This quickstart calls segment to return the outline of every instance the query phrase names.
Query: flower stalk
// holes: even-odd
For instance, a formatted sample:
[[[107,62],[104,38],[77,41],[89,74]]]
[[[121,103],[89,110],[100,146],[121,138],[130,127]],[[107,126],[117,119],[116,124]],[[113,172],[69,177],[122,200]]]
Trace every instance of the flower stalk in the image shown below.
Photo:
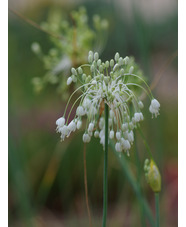
[[[109,113],[108,106],[105,102],[105,143],[104,160],[104,164],[103,181],[103,220],[102,227],[106,227],[107,210],[108,191],[108,119]]]
[[[159,209],[159,193],[155,193],[155,202],[156,216],[156,227],[159,227],[160,225]]]

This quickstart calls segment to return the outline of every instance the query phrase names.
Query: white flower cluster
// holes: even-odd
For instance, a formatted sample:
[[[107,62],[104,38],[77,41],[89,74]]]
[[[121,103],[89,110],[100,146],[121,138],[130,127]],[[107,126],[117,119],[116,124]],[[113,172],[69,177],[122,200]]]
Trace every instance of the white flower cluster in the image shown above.
[[[99,55],[90,51],[88,57],[89,64],[83,65],[77,69],[73,68],[71,69],[72,75],[67,80],[67,85],[79,81],[83,84],[73,92],[67,104],[64,115],[56,121],[57,131],[61,133],[61,139],[64,140],[64,138],[69,136],[71,132],[81,128],[82,124],[82,118],[86,116],[87,118],[85,133],[83,135],[83,142],[88,144],[93,136],[100,139],[100,143],[105,147],[105,126],[104,111],[103,107],[105,102],[109,107],[109,139],[116,139],[115,147],[116,151],[120,152],[124,151],[128,154],[134,139],[133,129],[137,127],[144,118],[141,111],[144,106],[141,100],[139,100],[139,91],[145,91],[151,99],[149,110],[156,118],[159,113],[160,104],[152,95],[150,89],[142,77],[133,73],[135,73],[135,67],[130,64],[130,57],[121,58],[118,52],[115,54],[115,58],[109,61],[103,62],[99,59]],[[67,118],[67,122],[65,122],[65,116],[68,105],[73,95],[81,89],[82,93],[77,99],[72,106],[72,108]],[[76,112],[75,118],[68,124],[68,120],[72,110],[77,102],[79,102]],[[89,75],[85,74],[82,68],[89,67]]]

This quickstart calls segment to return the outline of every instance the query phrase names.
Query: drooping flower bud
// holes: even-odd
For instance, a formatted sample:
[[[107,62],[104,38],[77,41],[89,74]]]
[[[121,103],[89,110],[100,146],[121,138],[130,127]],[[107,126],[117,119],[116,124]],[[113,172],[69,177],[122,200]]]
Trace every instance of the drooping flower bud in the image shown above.
[[[149,108],[149,111],[153,114],[154,114],[156,118],[159,113],[160,104],[156,99],[152,99],[151,104]]]
[[[109,138],[112,139],[114,138],[114,131],[112,129],[109,134]]]
[[[68,77],[67,81],[67,85],[70,85],[72,82],[72,77]]]
[[[83,136],[83,142],[85,143],[89,143],[91,139],[91,138],[88,134],[84,133]]]

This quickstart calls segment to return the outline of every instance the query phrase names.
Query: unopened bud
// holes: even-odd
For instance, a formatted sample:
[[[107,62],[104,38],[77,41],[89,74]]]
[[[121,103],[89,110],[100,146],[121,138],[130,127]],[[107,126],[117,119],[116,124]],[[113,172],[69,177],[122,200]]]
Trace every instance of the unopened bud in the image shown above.
[[[147,159],[146,158],[144,165],[144,169],[147,182],[150,186],[154,193],[155,191],[156,193],[161,191],[161,176],[158,168],[155,162],[151,159],[150,161]]]

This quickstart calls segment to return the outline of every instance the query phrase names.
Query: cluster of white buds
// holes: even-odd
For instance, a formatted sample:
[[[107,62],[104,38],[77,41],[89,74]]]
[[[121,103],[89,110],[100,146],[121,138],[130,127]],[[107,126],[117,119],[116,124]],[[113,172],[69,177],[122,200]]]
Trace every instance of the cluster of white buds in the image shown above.
[[[142,76],[138,75],[138,70],[129,57],[122,58],[117,52],[114,58],[109,61],[103,62],[100,60],[98,52],[94,53],[90,50],[88,57],[89,64],[85,64],[76,69],[72,67],[71,71],[72,75],[67,80],[67,84],[75,83],[78,81],[82,84],[73,92],[68,101],[63,117],[58,119],[56,122],[57,126],[57,132],[61,132],[61,139],[64,140],[64,138],[69,136],[71,132],[81,128],[82,124],[82,118],[87,117],[86,127],[83,136],[83,142],[89,143],[93,135],[100,139],[100,143],[105,147],[105,126],[104,111],[103,107],[105,103],[109,106],[109,117],[108,121],[109,123],[108,128],[109,138],[116,140],[115,147],[116,151],[121,152],[123,151],[128,153],[134,140],[134,134],[133,132],[134,128],[138,127],[140,122],[143,121],[144,117],[141,111],[144,106],[142,102],[139,98],[142,92],[146,92],[151,101],[149,111],[157,117],[159,113],[160,104],[157,100],[153,98],[150,88],[145,81]],[[81,93],[73,104],[67,118],[66,125],[65,122],[65,117],[67,108],[71,99],[78,91],[83,91]],[[76,114],[73,120],[69,124],[68,122],[71,112],[77,103],[79,103],[76,109]],[[83,71],[84,67],[88,67],[88,74]]]

